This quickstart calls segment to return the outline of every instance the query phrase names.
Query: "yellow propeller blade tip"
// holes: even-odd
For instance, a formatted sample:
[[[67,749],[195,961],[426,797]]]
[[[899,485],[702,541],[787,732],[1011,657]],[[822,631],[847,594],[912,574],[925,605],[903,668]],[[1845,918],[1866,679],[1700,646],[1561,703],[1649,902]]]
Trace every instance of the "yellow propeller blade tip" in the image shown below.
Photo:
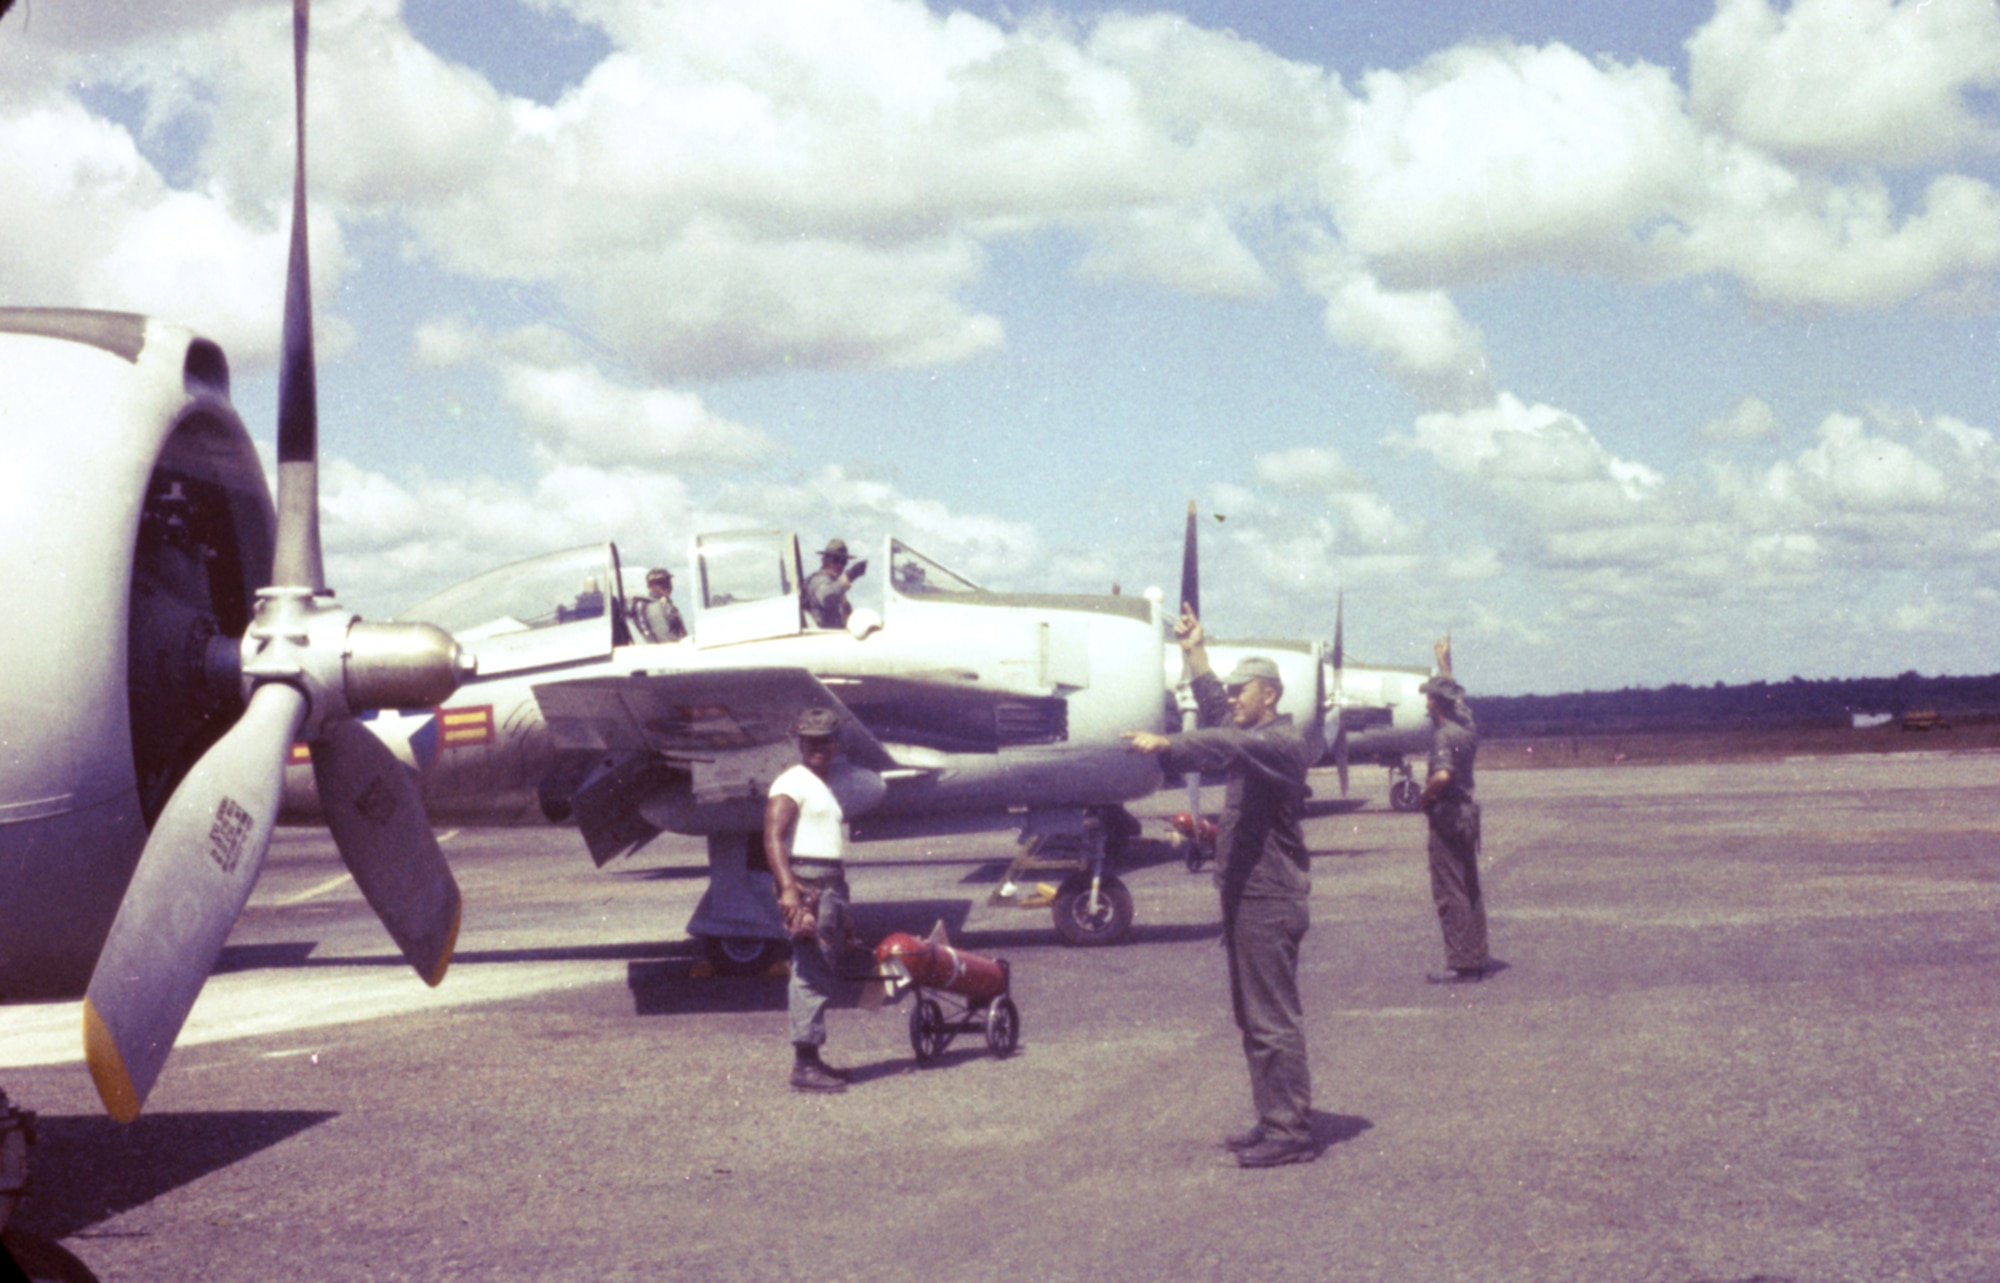
[[[452,960],[462,920],[463,902],[461,897],[454,905],[452,924],[448,936],[437,963],[432,973],[424,978],[427,985],[434,988],[441,984]]]
[[[87,997],[83,1003],[84,1044],[90,1073],[108,1113],[120,1124],[129,1124],[139,1116],[143,1103],[134,1086],[111,1031]]]

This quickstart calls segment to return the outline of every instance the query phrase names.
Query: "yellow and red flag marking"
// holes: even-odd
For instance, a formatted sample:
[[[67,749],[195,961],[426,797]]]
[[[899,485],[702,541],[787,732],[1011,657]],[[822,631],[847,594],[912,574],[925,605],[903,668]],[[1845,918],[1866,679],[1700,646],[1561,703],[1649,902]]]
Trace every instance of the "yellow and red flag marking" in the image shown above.
[[[490,744],[495,738],[494,713],[491,705],[441,709],[439,715],[442,746],[447,749]]]
[[[287,765],[309,765],[311,761],[310,746],[303,742],[296,742],[291,745]]]

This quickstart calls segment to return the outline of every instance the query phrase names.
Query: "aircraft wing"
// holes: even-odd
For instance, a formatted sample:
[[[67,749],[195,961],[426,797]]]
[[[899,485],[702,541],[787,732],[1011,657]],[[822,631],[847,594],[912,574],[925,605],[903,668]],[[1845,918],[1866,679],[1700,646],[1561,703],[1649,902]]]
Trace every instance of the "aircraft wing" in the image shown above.
[[[558,748],[584,748],[608,752],[648,750],[677,763],[715,766],[738,754],[761,755],[774,746],[793,751],[795,719],[808,707],[830,708],[842,717],[841,743],[851,763],[879,772],[896,767],[893,758],[837,696],[805,669],[757,667],[595,677],[537,684],[532,689]]]
[[[812,707],[832,709],[841,719],[840,741],[850,765],[863,768],[859,778],[874,781],[865,806],[880,796],[880,772],[895,769],[895,760],[843,702],[805,669],[758,667],[592,677],[538,684],[532,688],[559,755],[589,753],[596,759],[568,800],[594,860],[600,865],[647,842],[670,821],[649,809],[676,789],[674,778],[684,776],[687,802],[712,818],[727,813],[741,827],[754,827],[771,780],[799,759],[793,729],[800,712]]]

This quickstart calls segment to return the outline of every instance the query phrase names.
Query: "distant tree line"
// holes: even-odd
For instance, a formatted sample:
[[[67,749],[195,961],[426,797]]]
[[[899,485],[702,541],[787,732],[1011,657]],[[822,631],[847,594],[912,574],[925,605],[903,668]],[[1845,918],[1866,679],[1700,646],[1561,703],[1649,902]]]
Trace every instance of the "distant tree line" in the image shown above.
[[[1933,711],[1952,721],[1984,721],[2000,718],[2000,675],[1926,677],[1912,670],[1891,678],[1809,680],[1795,676],[1786,681],[1698,686],[1676,683],[1659,689],[1637,688],[1550,695],[1470,696],[1483,737],[1525,737],[1684,730],[1734,730],[1791,726],[1852,726],[1854,714],[1886,714],[1899,720],[1912,713]]]

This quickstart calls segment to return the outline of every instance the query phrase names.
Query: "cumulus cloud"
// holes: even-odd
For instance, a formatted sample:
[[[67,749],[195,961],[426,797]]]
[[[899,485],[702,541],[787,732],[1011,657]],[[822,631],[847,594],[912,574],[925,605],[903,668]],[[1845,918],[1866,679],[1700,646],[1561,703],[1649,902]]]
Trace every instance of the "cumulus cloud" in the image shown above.
[[[1307,446],[1258,456],[1255,462],[1256,473],[1261,480],[1282,489],[1303,492],[1337,493],[1361,488],[1364,478],[1335,451],[1322,447]]]
[[[0,241],[0,296],[13,302],[139,311],[183,323],[224,343],[232,354],[251,359],[276,348],[288,232],[272,211],[240,216],[222,191],[176,191],[140,154],[130,134],[59,97],[10,98],[0,109],[0,222],[8,231]],[[339,229],[330,219],[315,222],[322,249],[319,278],[323,283],[343,260]]]
[[[1418,417],[1407,435],[1391,439],[1393,444],[1428,454],[1448,473],[1474,480],[1549,530],[1631,522],[1635,513],[1662,497],[1666,478],[1646,465],[1614,456],[1576,417],[1547,404],[1526,405],[1511,394],[1503,394],[1487,407],[1459,413],[1438,412]]]
[[[1934,563],[1953,567],[1994,566],[2000,543],[1994,512],[2000,503],[2000,448],[1991,432],[1952,417],[1876,416],[1873,424],[1851,414],[1829,415],[1815,431],[1812,446],[1763,468],[1719,466],[1715,474],[1715,491],[1737,521],[1767,540],[1782,539],[1793,556],[1811,555],[1846,566],[1897,567]]]
[[[588,338],[537,323],[494,335],[458,317],[439,317],[417,326],[412,342],[414,364],[428,370],[478,365],[492,372],[541,464],[674,469],[751,466],[775,458],[780,449],[761,429],[711,414],[695,394],[616,381],[589,360]]]
[[[1969,148],[1989,149],[1997,137],[1992,123],[1970,109],[1966,92],[2000,84],[2000,10],[1986,0],[1926,0],[1919,4],[1886,0],[1797,0],[1782,11],[1763,0],[1720,0],[1713,18],[1688,41],[1690,104],[1693,114],[1776,156],[1816,169],[1848,164],[1911,166],[1947,161]]]
[[[1720,442],[1753,441],[1774,439],[1779,433],[1779,424],[1771,407],[1762,399],[1753,396],[1742,399],[1727,415],[1702,425],[1699,433],[1707,439]]]
[[[1388,290],[1346,250],[1324,246],[1301,256],[1301,277],[1309,289],[1326,299],[1325,327],[1335,342],[1370,354],[1380,367],[1427,407],[1463,410],[1489,401],[1494,392],[1482,333],[1463,317],[1444,290]]]
[[[1453,48],[1406,72],[1374,71],[1365,76],[1328,161],[1326,197],[1350,246],[1367,258],[1392,288],[1487,279],[1534,264],[1626,271],[1640,258],[1633,231],[1674,205],[1695,171],[1700,141],[1665,68],[1593,62],[1561,45],[1534,49],[1503,43]]]
[[[1250,301],[1269,295],[1277,287],[1269,272],[1237,235],[1220,209],[1140,209],[1121,217],[1094,221],[1094,243],[1079,264],[1080,275],[1097,280],[1144,280],[1192,295]]]
[[[640,466],[720,464],[748,465],[772,456],[774,445],[761,430],[711,415],[696,396],[667,389],[626,387],[612,382],[593,366],[575,365],[558,368],[506,362],[498,368],[506,399],[517,411],[528,437],[555,461],[596,466]]]
[[[1767,304],[1876,308],[1919,297],[1986,298],[2000,264],[2000,195],[1969,174],[1936,173],[1906,211],[1879,178],[1823,166],[1956,155],[1988,135],[1965,94],[1994,82],[2000,23],[1984,0],[1801,2],[1780,15],[1763,0],[1729,0],[1691,42],[1692,103],[1665,69],[1498,41],[1446,49],[1411,69],[1369,71],[1351,92],[1326,71],[1167,15],[1110,14],[1082,24],[1041,17],[1010,27],[895,0],[696,2],[652,7],[574,0],[563,6],[605,33],[612,52],[552,105],[512,97],[413,38],[393,0],[334,0],[317,10],[312,114],[316,197],[338,220],[391,219],[413,253],[454,274],[539,290],[624,363],[658,384],[786,369],[924,366],[968,360],[1005,344],[1005,320],[971,303],[994,238],[1060,229],[1082,238],[1078,270],[1088,280],[1140,280],[1194,295],[1254,300],[1283,287],[1285,272],[1325,300],[1327,337],[1372,359],[1430,409],[1468,410],[1493,396],[1483,341],[1447,291],[1525,271],[1582,270],[1640,282],[1719,273]],[[203,24],[103,15],[110,46],[84,53],[64,21],[27,27],[7,136],[61,144],[78,159],[65,167],[0,149],[0,202],[18,225],[65,230],[53,253],[8,252],[0,284],[177,314],[264,349],[267,274],[246,267],[281,230],[287,178],[288,32],[277,8],[211,3]],[[149,136],[180,126],[200,137],[196,184],[170,191],[117,128],[65,101],[57,86],[88,78],[142,93]],[[315,246],[337,284],[339,224],[329,223]],[[1306,245],[1287,261],[1259,246]],[[191,279],[217,286],[184,304]]]

